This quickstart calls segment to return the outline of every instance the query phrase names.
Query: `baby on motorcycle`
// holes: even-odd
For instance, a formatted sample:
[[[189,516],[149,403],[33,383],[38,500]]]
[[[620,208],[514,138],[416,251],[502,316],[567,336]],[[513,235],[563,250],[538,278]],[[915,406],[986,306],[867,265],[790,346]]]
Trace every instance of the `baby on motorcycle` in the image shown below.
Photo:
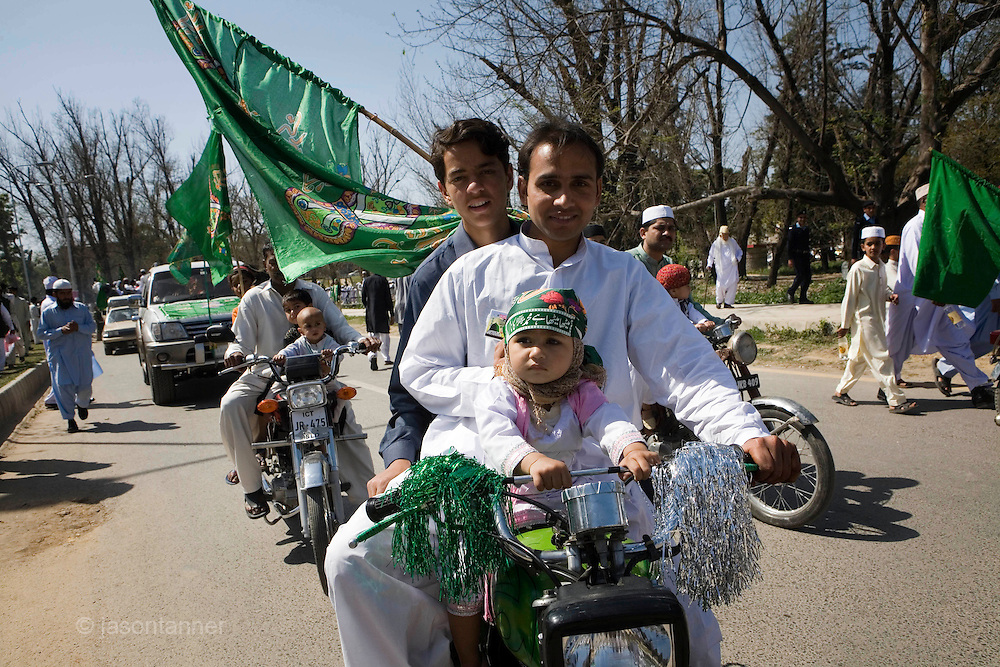
[[[313,307],[304,307],[299,310],[296,317],[299,332],[301,336],[288,345],[275,355],[272,359],[277,365],[284,365],[286,358],[310,354],[320,354],[322,359],[321,364],[321,371],[324,375],[329,373],[334,350],[339,346],[336,340],[326,333],[326,325],[321,311]]]
[[[559,491],[573,485],[569,470],[621,465],[637,480],[647,479],[660,456],[648,450],[644,441],[620,406],[607,400],[601,389],[606,377],[598,352],[582,343],[587,325],[586,311],[572,289],[540,289],[522,293],[514,301],[503,327],[504,355],[495,365],[496,376],[476,403],[477,421],[488,464],[505,475],[530,474],[533,482],[516,490],[519,494],[532,496],[550,507],[561,507]],[[453,642],[463,665],[480,665],[478,652],[480,600],[448,605]],[[652,532],[652,508],[644,494],[634,484],[627,486],[626,507],[633,539]],[[526,525],[542,512],[526,501],[513,503],[515,525]]]

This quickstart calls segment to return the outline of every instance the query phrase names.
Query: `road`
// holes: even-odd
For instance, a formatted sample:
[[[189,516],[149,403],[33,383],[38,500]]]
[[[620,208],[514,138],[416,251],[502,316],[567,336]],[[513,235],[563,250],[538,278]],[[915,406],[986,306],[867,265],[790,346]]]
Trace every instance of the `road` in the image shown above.
[[[94,346],[106,373],[95,381],[96,405],[80,433],[68,435],[57,413],[44,410],[10,439],[0,464],[0,599],[6,612],[0,639],[0,663],[44,665],[341,663],[334,615],[318,584],[309,549],[283,526],[246,520],[239,490],[222,483],[229,466],[218,440],[218,400],[226,385],[218,380],[184,387],[177,406],[153,406],[134,355],[107,357]],[[995,647],[1000,643],[997,552],[1000,518],[995,446],[999,432],[989,411],[974,411],[966,395],[945,400],[930,385],[907,390],[924,408],[917,416],[893,416],[874,403],[875,384],[866,378],[851,395],[872,400],[852,409],[828,400],[837,379],[833,374],[760,369],[764,392],[794,397],[815,412],[838,465],[837,494],[827,516],[814,529],[787,531],[757,524],[765,547],[763,575],[736,605],[718,611],[724,634],[723,662],[751,666],[788,665],[997,664]],[[376,449],[386,419],[388,370],[372,372],[360,358],[345,360],[343,380],[359,389],[354,408]]]

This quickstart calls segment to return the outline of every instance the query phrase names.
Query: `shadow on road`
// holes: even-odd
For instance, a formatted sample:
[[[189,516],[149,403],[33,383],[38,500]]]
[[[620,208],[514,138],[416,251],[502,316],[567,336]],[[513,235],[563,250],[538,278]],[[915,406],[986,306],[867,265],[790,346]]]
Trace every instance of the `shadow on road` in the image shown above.
[[[817,525],[803,527],[801,531],[817,535],[862,541],[885,542],[898,542],[919,537],[919,532],[899,524],[911,517],[910,513],[889,506],[895,491],[919,485],[917,480],[899,477],[867,477],[864,473],[852,471],[836,471],[836,491],[827,512]]]
[[[171,422],[147,422],[139,420],[132,420],[120,423],[102,422],[97,422],[89,425],[80,431],[82,432],[93,433],[124,433],[145,432],[169,430],[174,430],[180,428],[178,424]]]
[[[134,484],[104,478],[88,479],[77,478],[73,475],[109,468],[112,464],[59,459],[18,460],[0,459],[0,512],[18,510],[27,507],[37,507],[57,504],[65,501],[86,504],[95,504],[109,498],[121,495],[132,489]]]

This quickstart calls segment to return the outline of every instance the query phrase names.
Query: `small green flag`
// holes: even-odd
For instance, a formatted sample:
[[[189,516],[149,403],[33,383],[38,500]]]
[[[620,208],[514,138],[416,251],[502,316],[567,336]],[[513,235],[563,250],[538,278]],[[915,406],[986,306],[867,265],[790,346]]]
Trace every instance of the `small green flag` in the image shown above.
[[[449,209],[409,204],[372,191],[362,184],[358,132],[359,105],[311,73],[232,24],[214,16],[187,0],[151,0],[163,29],[200,90],[215,129],[222,133],[236,156],[262,212],[284,274],[289,279],[332,262],[350,261],[384,277],[406,276],[455,229],[461,218]]]
[[[932,155],[930,180],[913,289],[915,295],[942,303],[963,305],[976,308],[987,295],[1000,271],[1000,189],[935,150]]]
[[[213,130],[202,155],[189,177],[166,202],[167,211],[186,229],[184,236],[170,255],[171,270],[180,282],[186,282],[190,275],[190,260],[200,254],[210,266],[213,284],[217,284],[226,278],[232,267],[227,240],[232,230],[231,218],[223,148],[220,134]]]

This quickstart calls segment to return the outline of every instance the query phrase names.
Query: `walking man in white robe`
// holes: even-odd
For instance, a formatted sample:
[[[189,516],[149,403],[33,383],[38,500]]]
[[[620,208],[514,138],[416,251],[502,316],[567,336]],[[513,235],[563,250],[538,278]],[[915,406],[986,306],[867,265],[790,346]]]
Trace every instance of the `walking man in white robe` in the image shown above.
[[[739,277],[738,264],[744,254],[736,240],[730,237],[728,226],[722,225],[719,231],[719,236],[712,244],[709,251],[707,262],[707,266],[710,270],[714,267],[716,275],[716,300],[717,308],[734,308],[735,299]]]
[[[43,310],[39,328],[39,337],[48,343],[48,354],[55,398],[61,415],[68,422],[67,431],[73,433],[79,430],[75,417],[78,412],[80,419],[88,419],[94,373],[91,338],[96,329],[96,323],[85,305],[74,301],[72,286],[68,280],[60,279],[53,284],[56,304]]]
[[[919,206],[918,212],[904,227],[901,238],[898,280],[894,291],[899,297],[898,305],[889,311],[888,326],[888,347],[895,369],[897,384],[903,363],[911,354],[930,354],[937,349],[947,363],[957,369],[970,391],[973,405],[978,408],[992,408],[994,400],[992,385],[987,375],[976,366],[969,342],[973,327],[964,320],[966,327],[954,325],[941,307],[928,300],[912,294],[929,186],[925,184],[917,188],[915,195]]]

